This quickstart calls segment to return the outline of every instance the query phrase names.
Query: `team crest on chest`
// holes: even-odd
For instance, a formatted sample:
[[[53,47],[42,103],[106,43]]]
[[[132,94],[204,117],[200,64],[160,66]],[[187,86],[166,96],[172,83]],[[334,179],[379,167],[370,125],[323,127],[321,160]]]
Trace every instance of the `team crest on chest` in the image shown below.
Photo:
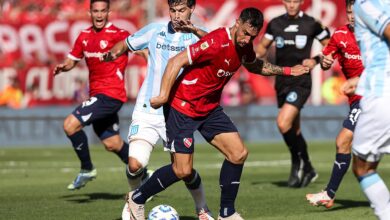
[[[185,146],[185,147],[190,148],[192,146],[193,140],[192,138],[185,138],[184,137],[183,142]]]
[[[209,46],[206,40],[205,42],[203,42],[200,46],[201,50],[204,50],[208,48]]]
[[[306,46],[307,40],[307,36],[305,35],[296,35],[295,40],[296,46],[298,49],[302,49]]]
[[[101,40],[100,43],[100,47],[101,49],[105,49],[108,45],[108,41],[106,40]]]

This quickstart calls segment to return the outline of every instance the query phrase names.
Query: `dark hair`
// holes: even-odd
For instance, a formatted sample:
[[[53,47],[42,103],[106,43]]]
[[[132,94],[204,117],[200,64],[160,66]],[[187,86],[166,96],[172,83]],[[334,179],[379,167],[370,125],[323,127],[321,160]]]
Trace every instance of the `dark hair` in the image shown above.
[[[187,6],[191,8],[193,6],[196,4],[196,0],[168,0],[168,4],[169,6],[173,6],[181,3],[186,2]]]
[[[102,2],[106,2],[108,4],[108,8],[110,8],[110,0],[90,0],[90,7],[92,7],[92,4],[96,2],[100,2],[98,1]]]
[[[251,26],[260,30],[263,26],[264,19],[263,16],[262,12],[256,8],[250,7],[242,10],[240,15],[239,18],[243,23],[249,23]]]
[[[354,4],[355,0],[346,0],[346,6],[347,8],[350,4],[352,6]]]

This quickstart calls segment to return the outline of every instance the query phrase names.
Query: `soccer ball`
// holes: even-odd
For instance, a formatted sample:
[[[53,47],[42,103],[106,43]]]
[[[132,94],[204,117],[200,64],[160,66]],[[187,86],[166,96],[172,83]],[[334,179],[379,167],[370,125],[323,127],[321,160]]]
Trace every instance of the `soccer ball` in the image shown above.
[[[172,207],[168,205],[158,205],[151,210],[148,216],[148,220],[179,220],[179,216],[176,210]]]

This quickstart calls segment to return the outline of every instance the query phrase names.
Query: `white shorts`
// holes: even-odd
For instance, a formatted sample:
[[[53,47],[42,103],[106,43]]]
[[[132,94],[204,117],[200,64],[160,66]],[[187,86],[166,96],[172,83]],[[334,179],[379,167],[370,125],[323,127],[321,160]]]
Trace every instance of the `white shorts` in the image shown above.
[[[355,129],[353,141],[353,153],[357,156],[366,161],[371,162],[376,162],[380,160],[383,154],[387,154],[390,153],[390,116],[389,112],[390,101],[390,97],[383,97],[377,98],[368,96],[370,97],[363,97],[360,103],[361,109],[361,113]]]
[[[144,140],[155,146],[160,137],[166,143],[166,133],[165,120],[163,115],[157,115],[149,114],[137,111],[133,111],[131,124],[129,128],[128,139],[129,143],[133,140],[139,139]]]

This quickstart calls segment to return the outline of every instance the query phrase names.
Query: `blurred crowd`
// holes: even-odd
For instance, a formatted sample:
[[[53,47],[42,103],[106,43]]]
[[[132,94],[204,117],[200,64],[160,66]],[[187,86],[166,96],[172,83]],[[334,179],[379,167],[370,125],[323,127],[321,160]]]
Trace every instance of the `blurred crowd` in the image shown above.
[[[10,83],[0,83],[0,106],[6,106],[14,108],[23,108],[36,106],[44,104],[52,104],[53,100],[45,100],[41,99],[39,89],[39,83],[34,83],[27,86],[25,83],[25,78],[27,71],[33,67],[45,67],[51,70],[54,65],[60,62],[64,59],[64,55],[59,56],[49,53],[47,57],[42,61],[37,54],[31,53],[31,59],[22,59],[20,51],[7,54],[1,51],[2,48],[0,44],[0,75],[3,67],[12,67],[18,74],[7,81]],[[65,1],[59,0],[0,0],[0,24],[4,23],[17,26],[21,24],[30,23],[39,23],[43,20],[66,20],[70,21],[81,20],[89,20],[88,12],[89,8],[89,0],[69,0]],[[275,93],[273,87],[273,77],[264,77],[252,74],[241,68],[228,84],[223,93],[221,104],[229,106],[239,106],[253,104],[271,105],[275,104]],[[147,23],[147,13],[148,5],[146,0],[111,0],[111,19],[120,18],[124,18],[133,21],[137,21],[136,25],[138,29]],[[61,101],[62,104],[80,103],[88,98],[88,82],[84,79],[76,79],[76,88],[72,100]],[[323,91],[324,103],[340,104],[346,101],[337,99],[338,95],[334,95],[334,85],[340,84],[341,78],[336,76],[329,81]],[[156,20],[165,19],[169,16],[166,0],[155,0],[156,7],[155,16]],[[209,19],[215,13],[210,9],[197,7],[202,13],[195,15],[194,23],[201,24]],[[136,96],[133,94],[128,96],[131,103]],[[80,67],[86,69],[84,62],[82,62]]]
[[[88,18],[87,12],[89,8],[89,1],[83,0],[68,0],[66,1],[60,0],[0,0],[0,7],[1,15],[0,20],[11,22],[21,18],[24,21],[32,22],[43,17],[48,17],[60,19],[83,19]],[[139,16],[146,7],[146,1],[140,0],[111,0],[112,17],[126,17]]]

